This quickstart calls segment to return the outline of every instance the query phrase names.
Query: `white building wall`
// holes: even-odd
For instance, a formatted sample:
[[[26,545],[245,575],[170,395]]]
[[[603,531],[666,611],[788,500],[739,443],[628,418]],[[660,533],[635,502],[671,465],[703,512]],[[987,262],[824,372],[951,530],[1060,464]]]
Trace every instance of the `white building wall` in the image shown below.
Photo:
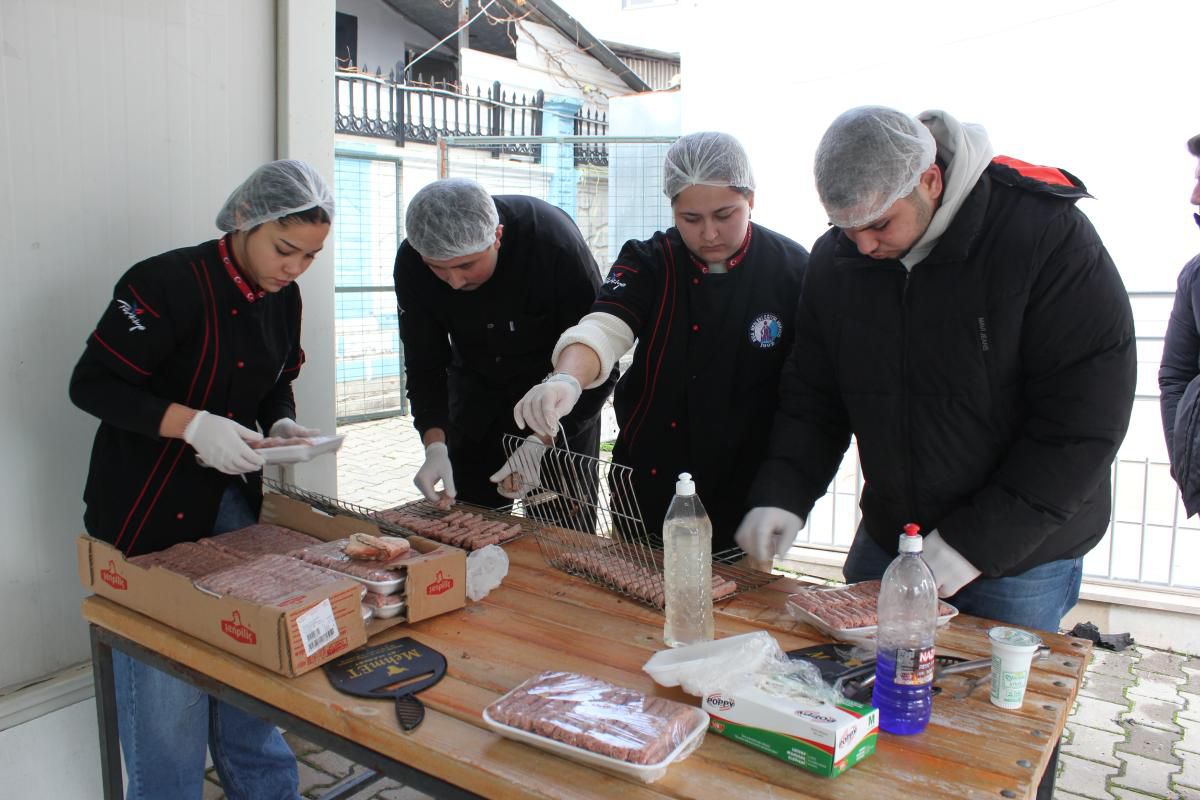
[[[0,535],[0,603],[2,640],[21,644],[0,649],[0,688],[31,680],[88,658],[87,639],[77,606],[84,594],[75,571],[74,539],[82,528],[82,492],[96,420],[73,407],[66,394],[70,374],[121,273],[136,261],[169,249],[215,237],[214,217],[232,187],[274,152],[274,3],[233,0],[0,0],[0,118],[0,240],[7,255],[8,290],[0,294],[0,411],[8,431],[0,493],[5,519]]]
[[[82,490],[96,421],[69,404],[68,378],[119,275],[139,259],[218,235],[212,220],[231,189],[257,165],[276,156],[276,3],[271,0],[0,0],[0,191],[0,245],[8,257],[4,273],[10,286],[0,296],[0,413],[6,425],[0,500],[6,519],[0,530],[0,639],[10,645],[0,649],[0,786],[17,788],[22,797],[96,798],[99,776],[96,733],[85,671],[65,669],[89,658],[87,633],[80,617],[74,541],[82,527]],[[317,64],[331,86],[314,88],[323,109],[331,108],[332,0],[292,2],[292,39],[304,39],[289,61],[293,77],[305,75],[304,60]],[[318,159],[323,147],[332,161],[332,116],[293,99],[291,123],[278,143],[288,154]],[[306,303],[305,345],[310,354],[327,349],[310,339],[332,329],[332,317]],[[304,371],[309,387],[325,380],[331,394],[333,364],[312,359]],[[60,676],[36,689],[19,688],[56,672]],[[328,28],[328,46],[313,46],[322,25]],[[332,427],[332,401],[316,422]],[[40,687],[62,685],[58,701]],[[302,409],[306,390],[297,390]],[[306,130],[319,120],[319,133]]]

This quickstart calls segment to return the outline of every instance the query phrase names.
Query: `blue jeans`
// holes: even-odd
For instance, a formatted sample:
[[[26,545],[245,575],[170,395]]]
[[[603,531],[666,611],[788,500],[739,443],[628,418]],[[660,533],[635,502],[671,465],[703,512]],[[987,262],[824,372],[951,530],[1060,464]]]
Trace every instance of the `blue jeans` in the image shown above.
[[[1050,632],[1057,632],[1062,619],[1078,600],[1082,577],[1082,558],[1057,560],[1034,567],[1018,575],[1000,578],[978,578],[945,600],[966,614]],[[880,578],[893,558],[882,549],[860,524],[842,570],[848,583]]]
[[[298,772],[295,757],[275,726],[211,697],[192,686],[114,649],[113,662],[120,739],[128,778],[127,800],[158,799],[200,800],[203,792],[206,747],[210,750],[226,796],[232,800],[293,800],[298,797]],[[214,534],[239,528],[256,522],[241,494],[232,486],[223,496]]]

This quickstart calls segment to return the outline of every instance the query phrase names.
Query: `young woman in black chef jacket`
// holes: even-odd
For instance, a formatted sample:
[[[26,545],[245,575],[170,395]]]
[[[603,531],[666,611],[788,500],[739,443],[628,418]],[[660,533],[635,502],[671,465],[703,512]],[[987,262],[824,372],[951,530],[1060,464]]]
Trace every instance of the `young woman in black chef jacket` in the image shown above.
[[[261,498],[261,457],[248,445],[264,436],[256,427],[277,438],[317,434],[297,424],[292,383],[305,359],[300,344],[301,299],[297,281],[323,246],[332,222],[333,194],[318,173],[303,161],[283,160],[261,165],[231,194],[215,220],[224,237],[161,254],[134,265],[121,278],[71,377],[70,394],[75,405],[99,418],[84,497],[86,530],[133,556],[255,523]],[[120,736],[131,798],[201,797],[208,747],[228,798],[297,798],[298,780],[295,758],[276,728],[120,652],[113,653]]]
[[[633,468],[631,479],[636,505],[616,497],[614,511],[640,516],[648,533],[658,535],[679,473],[690,471],[713,525],[713,552],[733,546],[735,530],[747,510],[748,489],[763,456],[776,405],[779,375],[794,334],[792,320],[809,254],[800,244],[750,221],[755,185],[747,154],[737,139],[724,133],[704,132],[682,136],[668,149],[663,168],[663,192],[670,198],[675,226],[644,241],[627,241],[613,265],[589,314],[561,335],[553,353],[554,373],[527,393],[513,410],[518,424],[539,433],[551,432],[579,399],[582,389],[595,385],[636,341],[632,365],[622,376],[613,397],[620,430],[613,453],[613,461]]]

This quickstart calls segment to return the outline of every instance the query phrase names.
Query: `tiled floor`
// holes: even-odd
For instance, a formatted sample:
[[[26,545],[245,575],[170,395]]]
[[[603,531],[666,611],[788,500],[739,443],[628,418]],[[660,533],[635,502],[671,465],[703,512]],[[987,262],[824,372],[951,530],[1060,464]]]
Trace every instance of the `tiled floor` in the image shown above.
[[[1200,659],[1136,646],[1118,654],[1097,649],[1063,739],[1056,800],[1200,800]],[[424,455],[409,418],[395,418],[343,426],[338,433],[349,433],[339,457],[339,498],[370,507],[393,505],[419,496],[411,481]],[[301,788],[304,798],[316,798],[359,766],[298,738],[288,736],[300,762]],[[420,800],[427,796],[389,780],[380,780],[353,796],[355,800]],[[205,799],[223,797],[213,775]]]

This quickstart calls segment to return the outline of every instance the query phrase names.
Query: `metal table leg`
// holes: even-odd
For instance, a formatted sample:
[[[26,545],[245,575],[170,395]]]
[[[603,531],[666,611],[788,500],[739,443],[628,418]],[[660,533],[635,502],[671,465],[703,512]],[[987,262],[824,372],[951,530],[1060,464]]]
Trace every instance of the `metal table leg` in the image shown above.
[[[97,625],[89,625],[91,645],[102,776],[104,800],[121,800],[123,796],[123,783],[119,740],[112,655],[112,647],[101,639]]]

